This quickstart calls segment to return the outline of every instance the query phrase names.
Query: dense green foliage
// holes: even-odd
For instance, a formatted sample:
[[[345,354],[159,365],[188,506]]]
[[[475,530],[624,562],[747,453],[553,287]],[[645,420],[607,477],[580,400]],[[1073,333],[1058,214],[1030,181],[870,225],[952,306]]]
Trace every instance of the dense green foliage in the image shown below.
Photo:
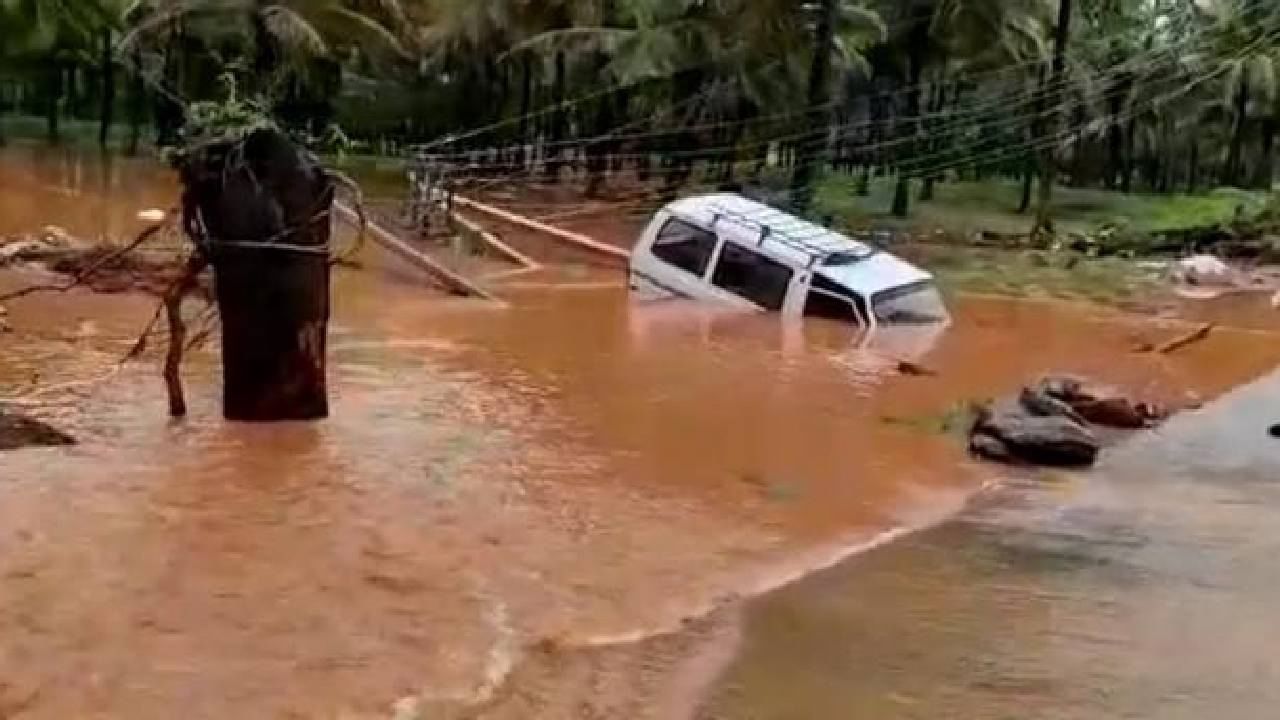
[[[43,115],[50,140],[59,140],[62,118],[99,119],[104,144],[117,117],[125,118],[132,146],[147,133],[172,142],[189,103],[218,97],[222,72],[235,68],[247,93],[264,98],[276,120],[304,135],[354,138],[376,152],[416,143],[491,174],[561,178],[569,167],[582,169],[592,192],[625,169],[637,186],[759,182],[812,169],[846,175],[855,193],[894,179],[893,208],[905,213],[911,188],[927,199],[939,181],[1024,178],[1024,207],[1037,175],[1079,187],[1193,193],[1219,184],[1269,189],[1280,110],[1280,8],[1271,0],[1072,0],[1055,73],[1055,36],[1063,14],[1056,0],[457,0],[0,0],[0,116]]]

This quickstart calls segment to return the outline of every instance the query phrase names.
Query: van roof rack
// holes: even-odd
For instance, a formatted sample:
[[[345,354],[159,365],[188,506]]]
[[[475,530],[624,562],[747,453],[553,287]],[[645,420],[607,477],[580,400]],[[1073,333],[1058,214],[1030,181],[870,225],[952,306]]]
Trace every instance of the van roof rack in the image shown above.
[[[874,250],[830,230],[766,206],[764,211],[753,213],[737,211],[717,203],[711,205],[713,228],[722,219],[728,219],[759,232],[757,246],[763,246],[767,239],[809,256],[808,265],[809,269],[835,255],[849,256],[858,261],[874,254]],[[815,242],[822,238],[838,238],[843,242],[835,243]]]

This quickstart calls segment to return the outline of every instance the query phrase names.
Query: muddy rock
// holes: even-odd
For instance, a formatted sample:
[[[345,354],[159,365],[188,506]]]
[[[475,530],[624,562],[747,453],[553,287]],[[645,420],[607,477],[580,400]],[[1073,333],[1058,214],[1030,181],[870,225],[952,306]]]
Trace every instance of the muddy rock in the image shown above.
[[[1149,404],[1132,400],[1113,391],[1072,376],[1057,375],[1046,377],[1021,391],[1017,396],[998,401],[981,408],[971,429],[969,449],[976,456],[1000,462],[1016,462],[1050,466],[1083,467],[1094,463],[1102,445],[1094,428],[1109,428],[1131,430],[1153,426],[1167,417],[1168,412]]]
[[[1021,410],[1038,417],[1063,417],[1082,426],[1088,422],[1079,415],[1072,405],[1067,402],[1036,388],[1024,388],[1019,395],[1018,400]]]
[[[29,447],[51,447],[72,445],[76,442],[72,437],[40,421],[0,409],[0,451],[12,450]]]
[[[1161,418],[1162,413],[1144,403],[1136,403],[1124,397],[1109,397],[1095,400],[1079,402],[1072,407],[1088,422],[1099,426],[1124,429],[1139,429],[1150,426]]]
[[[1151,404],[1130,399],[1110,389],[1092,385],[1081,379],[1069,376],[1050,376],[1040,380],[1034,387],[1034,392],[1057,400],[1069,407],[1078,422],[1119,429],[1138,429],[1151,426],[1165,419],[1167,412]]]
[[[55,248],[36,240],[21,238],[19,239],[0,239],[0,266],[18,262],[31,261],[44,259],[57,252]]]
[[[71,253],[82,252],[86,246],[80,243],[72,243],[64,235],[44,235],[40,236],[25,236],[10,238],[0,238],[0,266],[16,263],[30,263],[51,261]]]
[[[1034,387],[1038,391],[1048,396],[1067,403],[1073,402],[1080,399],[1094,399],[1085,387],[1086,383],[1083,379],[1068,375],[1050,375],[1039,380]]]
[[[1003,462],[1021,462],[1038,465],[1065,467],[1085,467],[1093,464],[1100,450],[1100,442],[1086,426],[1067,414],[1049,414],[1062,409],[1062,405],[1042,405],[1037,403],[1030,407],[1022,401],[1033,396],[1037,401],[1047,399],[1042,395],[1025,393],[1020,399],[1000,401],[983,409],[978,415],[970,435],[970,450],[980,457]]]
[[[42,227],[39,238],[42,243],[55,248],[64,249],[82,249],[88,246],[87,243],[74,236],[63,228],[53,225]]]
[[[1012,464],[1020,461],[1014,455],[1008,446],[1001,440],[993,435],[982,433],[975,433],[970,437],[969,446],[969,452],[975,456],[992,461]]]

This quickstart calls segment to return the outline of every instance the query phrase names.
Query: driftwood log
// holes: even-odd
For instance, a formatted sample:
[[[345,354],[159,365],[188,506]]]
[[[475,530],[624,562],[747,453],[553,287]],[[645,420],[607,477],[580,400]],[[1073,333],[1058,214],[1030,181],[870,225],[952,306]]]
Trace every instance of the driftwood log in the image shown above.
[[[177,162],[183,187],[184,227],[214,271],[215,294],[222,325],[223,413],[230,420],[256,422],[318,419],[328,415],[326,368],[327,325],[330,312],[330,215],[335,193],[334,183],[316,159],[274,127],[254,130],[240,139],[208,144]]]
[[[0,406],[0,451],[5,451],[28,447],[55,447],[75,444],[75,440],[70,436],[43,422],[7,411]]]

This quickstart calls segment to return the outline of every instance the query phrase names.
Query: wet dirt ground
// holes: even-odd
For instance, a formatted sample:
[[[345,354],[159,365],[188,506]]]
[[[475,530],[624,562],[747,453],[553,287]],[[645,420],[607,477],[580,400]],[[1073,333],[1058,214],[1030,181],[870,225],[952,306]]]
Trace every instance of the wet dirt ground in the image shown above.
[[[1222,330],[1168,358],[1130,352],[1136,341],[1180,334],[1186,327],[1063,304],[960,299],[955,326],[940,335],[885,334],[870,349],[843,326],[722,314],[687,305],[633,307],[618,273],[581,263],[494,286],[507,306],[445,297],[373,250],[364,270],[337,274],[331,345],[333,419],[308,426],[244,427],[219,420],[216,353],[199,352],[185,370],[193,417],[171,424],[154,360],[113,369],[152,310],[146,298],[71,293],[11,304],[15,334],[0,336],[0,393],[79,436],[80,447],[0,455],[0,718],[392,717],[407,716],[514,718],[845,717],[845,707],[878,707],[885,717],[1001,717],[1008,692],[999,670],[1032,656],[1048,674],[1076,672],[1089,637],[1104,636],[1132,663],[1166,663],[1169,648],[1091,614],[1092,595],[1072,598],[1060,629],[1044,595],[1072,590],[1070,575],[1005,576],[1019,569],[984,565],[988,543],[1034,543],[1043,517],[1104,517],[1073,531],[1106,550],[1110,533],[1151,523],[1202,561],[1160,581],[1176,589],[1234,557],[1231,547],[1263,514],[1184,536],[1178,517],[1201,517],[1159,492],[1127,494],[1123,511],[1071,511],[1101,487],[1181,476],[1189,508],[1216,498],[1194,480],[1204,457],[1241,458],[1221,469],[1224,505],[1234,472],[1264,472],[1219,432],[1187,452],[1175,430],[1218,425],[1216,404],[1123,448],[1099,473],[1049,482],[1050,490],[1018,491],[1006,524],[967,530],[977,511],[922,535],[906,534],[955,516],[980,489],[1007,478],[966,458],[958,442],[927,427],[959,403],[1008,390],[1043,371],[1075,371],[1175,402],[1191,391],[1209,401],[1277,365],[1280,347],[1268,326]],[[20,232],[52,222],[85,235],[104,225],[127,235],[138,208],[171,203],[172,184],[142,163],[87,171],[19,151],[0,163],[0,232]],[[996,690],[957,697],[890,683],[995,677]],[[1079,697],[1031,675],[1040,702],[1067,718]],[[1041,633],[1089,626],[1060,653],[1043,652]],[[899,377],[895,360],[910,355],[940,371],[936,377]],[[757,601],[741,602],[832,564],[837,568]],[[0,292],[32,278],[0,272]],[[1250,576],[1242,595],[1268,588],[1264,576]],[[1153,543],[1161,562],[1178,564],[1180,555]],[[103,178],[117,189],[107,201],[98,193]],[[1107,589],[1111,576],[1081,580]]]
[[[957,518],[750,604],[742,652],[697,716],[701,718],[1082,718],[1268,718],[1280,699],[1280,629],[1271,617],[1280,580],[1274,560],[1280,545],[1279,451],[1259,426],[1275,419],[1280,403],[1280,375],[1274,374],[1113,450],[1093,473],[1050,481],[1010,478],[1003,489],[978,500]]]

